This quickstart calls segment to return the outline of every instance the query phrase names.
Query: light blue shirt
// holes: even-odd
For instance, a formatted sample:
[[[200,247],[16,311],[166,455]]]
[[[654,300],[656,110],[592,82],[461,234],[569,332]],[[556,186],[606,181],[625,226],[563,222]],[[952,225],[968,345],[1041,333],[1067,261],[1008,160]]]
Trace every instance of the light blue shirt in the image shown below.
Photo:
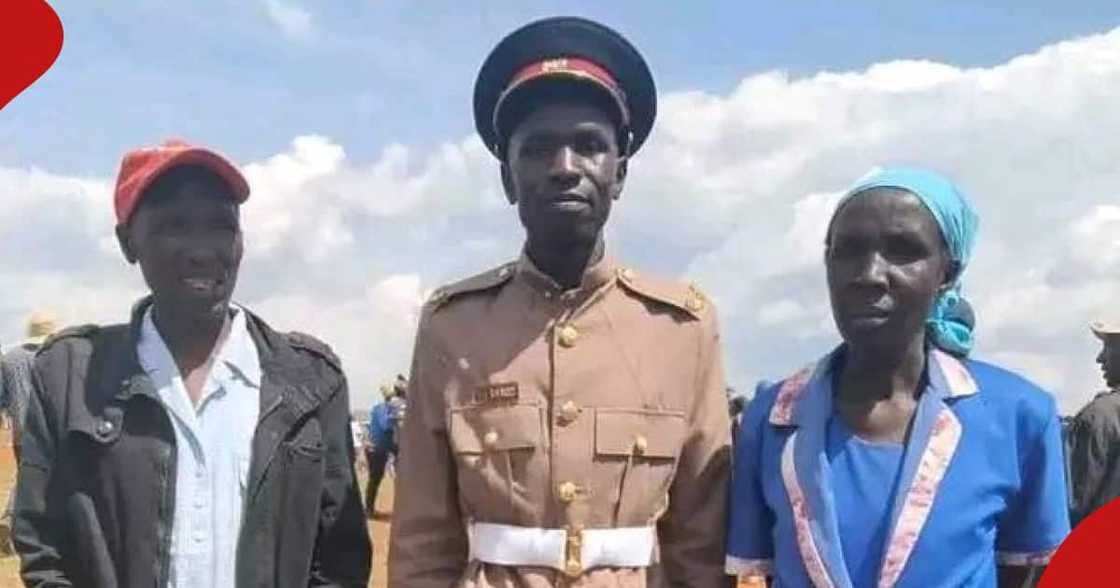
[[[252,439],[258,417],[261,371],[258,351],[248,330],[244,310],[235,307],[229,334],[221,348],[217,349],[197,407],[193,406],[174,359],[152,320],[150,308],[144,316],[137,348],[140,364],[152,380],[173,425],[177,452],[175,506],[173,515],[169,588],[197,588],[235,585],[236,548],[240,531],[251,453]]]

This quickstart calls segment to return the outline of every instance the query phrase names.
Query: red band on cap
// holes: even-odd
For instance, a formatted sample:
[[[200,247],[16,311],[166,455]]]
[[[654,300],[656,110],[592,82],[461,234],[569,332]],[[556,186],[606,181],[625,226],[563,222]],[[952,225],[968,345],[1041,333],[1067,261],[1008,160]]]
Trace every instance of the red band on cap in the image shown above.
[[[512,87],[531,79],[542,76],[560,73],[561,74],[578,75],[588,77],[601,84],[611,91],[621,94],[621,88],[609,71],[594,62],[579,57],[559,57],[532,63],[518,70],[510,80],[508,87]]]

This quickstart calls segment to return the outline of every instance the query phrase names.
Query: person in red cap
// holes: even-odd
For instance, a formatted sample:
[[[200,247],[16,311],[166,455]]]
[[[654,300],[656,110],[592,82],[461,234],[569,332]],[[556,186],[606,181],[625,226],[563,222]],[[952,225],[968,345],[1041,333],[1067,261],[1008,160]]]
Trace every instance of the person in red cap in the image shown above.
[[[28,408],[15,505],[13,539],[21,559],[21,575],[28,586],[158,587],[269,586],[366,586],[370,564],[370,546],[354,473],[347,386],[337,358],[326,345],[305,334],[277,332],[232,299],[243,251],[239,209],[251,191],[237,167],[209,149],[175,141],[125,154],[114,194],[118,242],[127,262],[138,265],[151,292],[134,306],[129,324],[67,328],[46,342],[34,361],[34,392]]]
[[[484,62],[475,85],[475,124],[484,143],[499,161],[503,187],[526,232],[520,259],[437,290],[424,307],[415,344],[398,471],[389,558],[389,585],[412,588],[599,587],[719,587],[731,584],[723,569],[730,430],[720,358],[718,323],[713,304],[693,286],[658,278],[622,265],[607,254],[602,231],[622,191],[631,161],[652,128],[657,97],[650,72],[639,52],[617,32],[587,19],[563,17],[529,23],[502,40]]]

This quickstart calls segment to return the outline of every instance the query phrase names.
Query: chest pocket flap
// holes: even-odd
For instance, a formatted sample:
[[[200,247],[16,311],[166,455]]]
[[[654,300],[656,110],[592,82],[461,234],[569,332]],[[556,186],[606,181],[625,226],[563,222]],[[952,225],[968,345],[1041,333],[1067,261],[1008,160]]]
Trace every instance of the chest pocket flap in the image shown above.
[[[539,446],[541,435],[541,411],[538,405],[511,405],[507,406],[475,406],[452,408],[450,413],[449,434],[452,447],[457,454],[479,454],[489,451],[497,451],[519,449],[531,449]]]
[[[69,435],[78,435],[101,445],[109,445],[114,443],[120,436],[123,424],[123,410],[118,406],[109,404],[96,413],[89,411],[83,407],[71,410],[68,416],[67,429]]]
[[[649,409],[611,409],[601,408],[596,410],[595,425],[595,441],[596,453],[601,455],[618,456],[640,455],[644,457],[673,459],[677,457],[685,438],[686,426],[684,414],[680,412]]]

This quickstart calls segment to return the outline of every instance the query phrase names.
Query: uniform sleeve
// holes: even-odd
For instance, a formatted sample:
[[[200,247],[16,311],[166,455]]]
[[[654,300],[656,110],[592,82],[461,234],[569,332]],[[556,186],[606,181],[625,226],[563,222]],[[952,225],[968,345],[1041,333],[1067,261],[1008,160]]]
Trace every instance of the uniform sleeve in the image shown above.
[[[428,332],[426,315],[419,328],[414,351],[408,391],[409,406],[400,432],[400,456],[397,476],[388,565],[389,585],[413,588],[447,588],[457,581],[467,564],[468,542],[459,506],[456,469],[450,450],[444,416],[444,389],[449,377],[445,357],[436,349]]]
[[[773,527],[776,521],[764,498],[760,468],[761,440],[770,406],[759,393],[742,417],[742,425],[734,450],[726,566],[726,571],[730,574],[743,576],[756,575],[773,575]]]
[[[704,587],[727,585],[728,581],[722,566],[726,523],[726,498],[730,472],[730,425],[722,369],[718,329],[713,311],[707,319],[698,352],[698,380],[689,425],[689,436],[683,448],[674,480],[670,489],[669,510],[659,523],[659,533],[662,564],[672,585]]]
[[[1114,448],[1120,440],[1120,436],[1114,425],[1104,419],[1095,418],[1095,414],[1090,411],[1095,407],[1091,404],[1086,412],[1074,419],[1068,434],[1068,452],[1069,456],[1071,496],[1070,507],[1072,523],[1075,525],[1108,502],[1111,497],[1108,487],[1115,452]]]
[[[1051,399],[1045,417],[1032,435],[1020,445],[1025,453],[1020,458],[1020,490],[1000,522],[997,540],[997,560],[1003,566],[1029,566],[1046,565],[1051,556],[1070,531],[1061,428],[1054,403]]]

